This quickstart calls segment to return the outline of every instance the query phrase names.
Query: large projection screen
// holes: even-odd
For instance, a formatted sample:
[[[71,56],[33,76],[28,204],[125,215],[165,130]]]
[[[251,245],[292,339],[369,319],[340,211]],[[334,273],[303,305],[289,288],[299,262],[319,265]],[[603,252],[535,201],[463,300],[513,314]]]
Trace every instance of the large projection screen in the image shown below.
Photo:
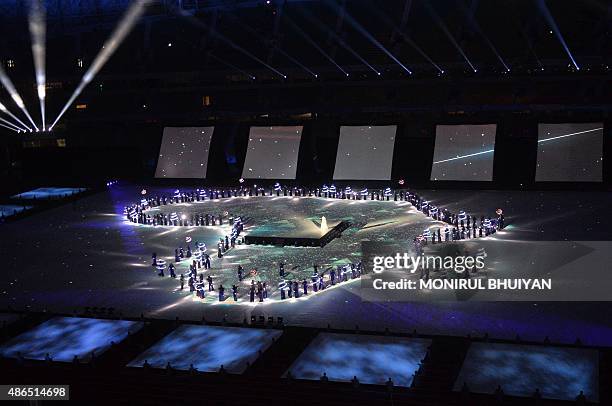
[[[484,125],[437,125],[434,155],[430,180],[435,181],[492,181],[496,128],[496,124],[488,124]]]
[[[388,126],[341,126],[336,160],[333,178],[337,180],[389,180],[391,176],[394,146],[397,126],[390,125]]]
[[[214,127],[165,127],[156,170],[155,174],[155,178],[206,178],[208,159],[211,141],[214,130]]]
[[[538,124],[538,145],[536,175],[536,182],[602,182],[603,132],[603,123],[565,123],[563,124]]]
[[[242,174],[242,178],[255,179],[296,179],[298,155],[302,131],[302,126],[277,126],[275,127],[251,127],[249,137],[248,147]]]

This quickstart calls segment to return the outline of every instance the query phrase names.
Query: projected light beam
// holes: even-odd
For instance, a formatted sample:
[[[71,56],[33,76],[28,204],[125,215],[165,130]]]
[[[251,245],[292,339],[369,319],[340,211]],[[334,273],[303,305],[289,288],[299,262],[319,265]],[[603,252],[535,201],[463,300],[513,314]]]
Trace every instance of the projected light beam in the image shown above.
[[[46,59],[46,49],[45,45],[46,37],[46,10],[41,0],[31,0],[31,6],[28,18],[30,35],[31,35],[32,50],[37,88],[37,92],[40,104],[42,129],[44,132],[46,128],[45,119],[46,76],[46,69],[45,65]]]
[[[538,0],[537,3],[539,9],[542,14],[552,30],[555,34],[572,63],[576,70],[580,70],[580,68],[576,62],[564,38],[544,0]]]
[[[328,27],[319,21],[317,17],[316,17],[304,8],[300,10],[304,17],[308,19],[311,24],[316,25],[320,29],[325,32],[336,41],[347,51],[360,61],[371,70],[380,76],[382,74],[378,71],[359,54],[352,48],[336,33]],[[346,76],[349,76],[348,72],[344,72]]]
[[[446,25],[442,19],[438,14],[433,7],[429,2],[425,1],[424,4],[428,11],[431,16],[435,21],[440,28],[445,34],[449,40],[471,68],[475,73],[477,70],[455,39]]]
[[[346,76],[349,74],[329,55],[303,30],[295,23],[285,15],[284,19],[285,19],[298,34],[312,46],[322,55],[334,65]]]
[[[28,131],[32,132],[32,129],[29,127],[18,118],[6,108],[6,106],[1,103],[0,104],[0,111],[6,114],[12,118],[24,127]],[[25,129],[24,132],[26,131]],[[1,70],[1,66],[0,68]]]
[[[0,64],[0,82],[6,89],[15,103],[20,109],[28,119],[33,126],[37,131],[39,130],[26,108],[22,98],[17,91],[12,82]],[[10,115],[21,123],[21,121],[17,119],[11,113]],[[2,110],[3,112],[7,112],[6,110]],[[27,128],[32,131],[29,127]]]
[[[227,66],[243,74],[253,80],[257,79],[256,78],[255,76],[222,59],[215,55],[209,52],[208,56],[211,57],[216,60],[222,64]]]
[[[603,130],[603,127],[598,128],[577,132],[566,134],[538,140],[538,144],[551,141],[573,136],[592,132],[596,131]],[[446,162],[463,159],[475,156],[493,153],[495,149],[487,150],[475,153],[464,155],[433,162],[433,164],[445,163]]]
[[[409,74],[412,74],[412,71],[403,64],[388,50],[377,40],[358,22],[347,12],[344,16],[345,16],[347,22],[355,29],[370,41],[374,45],[378,48],[401,67],[404,70]],[[340,13],[341,11],[338,5],[334,2],[335,3],[327,2],[336,12]]]
[[[100,70],[110,58],[134,26],[152,0],[136,0],[130,6],[107,41],[105,43],[93,62],[84,75],[80,83],[53,123],[49,128],[50,131],[57,123],[65,113],[69,107],[80,94],[86,86],[90,83]]]
[[[475,17],[473,12],[469,11],[466,6],[463,2],[459,2],[461,8],[471,24],[475,31],[478,32],[485,41],[491,50],[500,62],[508,73],[511,70],[495,46],[489,38],[484,32]]]
[[[219,32],[215,29],[211,29],[211,35],[215,37],[241,53],[262,65],[270,70],[284,79],[288,78],[286,75],[265,62],[244,48],[240,46],[230,39]],[[173,11],[177,14],[189,20],[192,24],[205,29],[210,29],[210,27],[184,10],[177,8],[173,8]]]
[[[21,129],[20,129],[9,122],[1,118],[0,119],[0,126],[17,132],[21,132],[23,130]],[[1,124],[4,123],[6,124]]]
[[[375,5],[369,5],[369,11],[376,14],[386,25],[393,27],[394,31],[398,33],[402,38],[406,42],[411,46],[425,59],[441,73],[443,74],[444,70],[436,63],[433,60],[422,48],[418,46],[415,41],[395,24],[389,16],[383,12]]]

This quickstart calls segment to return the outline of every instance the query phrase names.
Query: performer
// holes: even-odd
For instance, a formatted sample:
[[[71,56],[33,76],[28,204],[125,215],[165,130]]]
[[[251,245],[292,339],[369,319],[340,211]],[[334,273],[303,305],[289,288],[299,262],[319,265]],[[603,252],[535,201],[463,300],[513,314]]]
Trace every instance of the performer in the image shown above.
[[[225,290],[222,284],[219,287],[219,301],[221,302],[225,300],[224,295],[224,290]]]
[[[279,264],[279,275],[280,277],[284,277],[285,275],[284,267],[284,263],[281,261]]]

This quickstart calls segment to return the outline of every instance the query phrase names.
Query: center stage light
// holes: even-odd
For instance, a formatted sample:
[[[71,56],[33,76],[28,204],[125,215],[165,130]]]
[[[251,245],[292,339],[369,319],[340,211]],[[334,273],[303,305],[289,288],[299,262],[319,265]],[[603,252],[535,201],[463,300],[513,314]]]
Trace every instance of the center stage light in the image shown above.
[[[46,128],[45,119],[46,76],[45,70],[46,48],[45,44],[46,40],[46,13],[44,5],[41,0],[31,0],[31,7],[28,19],[32,45],[32,50],[37,88],[37,94],[39,99],[40,105],[42,128],[44,132]]]

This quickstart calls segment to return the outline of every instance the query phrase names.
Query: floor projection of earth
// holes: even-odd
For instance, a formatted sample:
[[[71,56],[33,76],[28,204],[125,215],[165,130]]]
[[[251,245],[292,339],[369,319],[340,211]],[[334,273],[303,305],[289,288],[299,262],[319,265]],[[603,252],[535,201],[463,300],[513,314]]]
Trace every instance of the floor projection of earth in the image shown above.
[[[155,251],[166,263],[174,262],[175,247],[187,247],[187,239],[192,250],[197,242],[205,242],[213,267],[205,276],[212,275],[215,287],[222,284],[226,289],[226,296],[231,296],[229,288],[234,284],[238,284],[240,297],[237,304],[249,304],[248,290],[252,281],[266,281],[270,291],[269,300],[280,300],[278,285],[283,281],[297,281],[302,293],[302,281],[306,278],[310,282],[316,263],[320,274],[331,267],[361,262],[361,241],[387,241],[411,239],[422,233],[425,229],[443,227],[445,223],[434,221],[415,209],[410,203],[402,201],[382,201],[360,200],[346,201],[313,197],[257,197],[253,196],[166,205],[150,209],[145,212],[151,215],[162,212],[168,216],[172,213],[189,218],[195,213],[206,213],[217,216],[226,212],[229,216],[240,216],[247,219],[244,233],[248,235],[319,238],[326,232],[320,230],[323,216],[330,229],[341,221],[348,221],[352,226],[324,247],[302,247],[240,244],[231,249],[221,258],[217,257],[217,242],[232,232],[226,221],[222,226],[196,226],[190,227],[156,226],[126,223],[147,238],[151,252]],[[188,274],[191,260],[185,259],[177,264],[177,274]],[[193,300],[215,304],[219,303],[217,294],[211,294],[202,299],[194,296]],[[245,270],[245,280],[238,282],[237,269],[240,264]],[[177,279],[167,279],[168,289],[178,289]],[[284,263],[285,277],[280,277],[279,266]],[[301,296],[302,300],[313,299],[315,295],[310,291],[308,296]],[[143,261],[143,265],[151,266],[151,261]],[[236,303],[231,297],[226,304]],[[317,293],[326,295],[327,289]],[[357,278],[346,282],[358,282]],[[156,268],[150,267],[153,274]]]

